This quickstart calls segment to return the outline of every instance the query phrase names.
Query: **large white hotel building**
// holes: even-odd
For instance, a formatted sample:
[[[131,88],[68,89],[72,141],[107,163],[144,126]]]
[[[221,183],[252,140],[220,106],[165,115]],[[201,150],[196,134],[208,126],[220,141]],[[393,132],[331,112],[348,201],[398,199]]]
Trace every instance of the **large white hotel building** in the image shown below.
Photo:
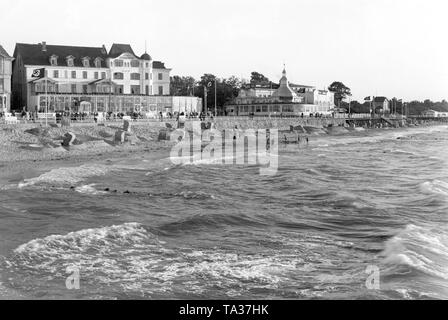
[[[201,111],[202,107],[201,99],[194,97],[170,97],[170,69],[165,67],[164,63],[160,61],[154,61],[150,55],[146,52],[140,56],[136,55],[129,44],[113,44],[109,51],[104,47],[87,47],[52,45],[43,42],[38,44],[27,44],[19,43],[15,46],[12,80],[12,89],[13,93],[12,104],[13,108],[21,111],[24,107],[29,111],[43,112],[47,106],[46,98],[48,97],[48,111],[95,112],[138,112],[158,114],[159,112],[194,111]],[[45,77],[37,79],[32,77],[33,70],[45,68]]]

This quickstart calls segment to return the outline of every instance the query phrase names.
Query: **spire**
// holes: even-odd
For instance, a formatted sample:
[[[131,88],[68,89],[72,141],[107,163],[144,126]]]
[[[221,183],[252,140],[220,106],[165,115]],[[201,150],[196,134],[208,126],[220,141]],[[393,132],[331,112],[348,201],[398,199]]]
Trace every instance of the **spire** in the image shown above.
[[[286,76],[286,67],[285,63],[283,64],[284,66],[283,73],[282,71],[283,76]]]
[[[145,39],[145,53],[147,53],[147,42]]]

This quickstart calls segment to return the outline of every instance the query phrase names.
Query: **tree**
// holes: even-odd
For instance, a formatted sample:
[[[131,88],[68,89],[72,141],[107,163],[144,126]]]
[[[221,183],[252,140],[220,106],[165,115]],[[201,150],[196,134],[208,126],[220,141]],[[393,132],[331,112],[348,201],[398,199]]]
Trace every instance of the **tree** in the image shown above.
[[[192,77],[191,76],[183,77],[175,75],[175,76],[171,77],[170,88],[171,95],[176,96],[188,96],[193,95],[194,87],[195,89],[196,80]]]
[[[253,83],[265,83],[269,82],[269,79],[262,74],[254,71],[254,72],[251,73],[251,78],[250,82]]]
[[[338,106],[340,107],[341,101],[347,97],[347,96],[351,96],[351,89],[346,86],[341,82],[334,81],[328,88],[329,91],[334,93],[335,98],[335,102],[336,100]]]

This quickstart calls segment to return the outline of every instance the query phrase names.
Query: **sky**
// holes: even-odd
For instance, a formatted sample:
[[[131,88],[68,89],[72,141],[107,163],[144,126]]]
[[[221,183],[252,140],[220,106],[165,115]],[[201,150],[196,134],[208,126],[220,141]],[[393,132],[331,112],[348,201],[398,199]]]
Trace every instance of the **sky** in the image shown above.
[[[188,1],[158,0],[96,1],[92,0],[1,0],[0,17],[0,43],[12,56],[16,42],[37,43],[45,41],[49,44],[110,47],[113,43],[130,43],[138,56],[145,52],[145,41],[152,59],[164,61],[166,66],[173,69],[171,75],[192,76],[198,80],[203,73],[211,73],[221,78],[234,75],[249,80],[251,71],[258,71],[277,83],[285,63],[289,82],[326,88],[334,81],[340,81],[352,89],[353,99],[361,100],[367,96],[382,96],[402,98],[406,100],[448,100],[448,1],[444,0],[195,0]]]

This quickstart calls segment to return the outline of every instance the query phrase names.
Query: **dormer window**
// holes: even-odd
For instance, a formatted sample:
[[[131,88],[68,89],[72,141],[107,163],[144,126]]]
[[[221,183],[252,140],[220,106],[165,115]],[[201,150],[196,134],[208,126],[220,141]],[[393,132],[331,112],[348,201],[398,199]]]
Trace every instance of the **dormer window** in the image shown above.
[[[74,57],[70,55],[71,56],[67,56],[66,58],[68,68],[69,67],[73,67],[74,65]]]
[[[81,60],[83,61],[83,66],[86,68],[90,67],[90,57],[85,57]]]
[[[94,64],[96,68],[101,68],[101,63],[102,59],[98,57],[94,60]]]
[[[54,55],[53,54],[50,58],[50,65],[53,66],[57,66],[57,62],[58,56]]]

